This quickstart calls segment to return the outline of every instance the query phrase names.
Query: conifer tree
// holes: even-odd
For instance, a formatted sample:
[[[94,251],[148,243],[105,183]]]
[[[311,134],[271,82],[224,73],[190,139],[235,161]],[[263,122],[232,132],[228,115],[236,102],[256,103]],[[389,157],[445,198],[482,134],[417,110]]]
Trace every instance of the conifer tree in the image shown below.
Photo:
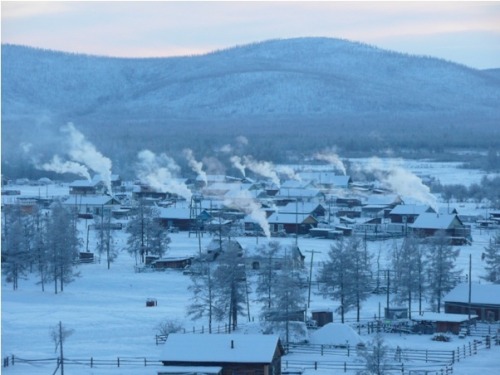
[[[489,243],[485,248],[485,252],[483,254],[483,259],[486,264],[484,268],[485,270],[485,275],[481,277],[484,280],[496,284],[500,284],[500,232],[490,238]]]

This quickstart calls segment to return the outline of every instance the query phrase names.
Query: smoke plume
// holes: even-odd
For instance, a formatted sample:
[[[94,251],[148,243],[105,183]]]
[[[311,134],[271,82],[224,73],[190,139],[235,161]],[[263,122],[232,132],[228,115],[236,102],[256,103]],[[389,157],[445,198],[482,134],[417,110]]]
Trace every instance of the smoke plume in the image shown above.
[[[271,162],[263,161],[257,161],[252,158],[248,156],[244,156],[244,165],[249,169],[255,173],[260,175],[264,177],[270,178],[275,185],[280,186],[280,181],[273,164]]]
[[[240,157],[238,156],[232,156],[230,159],[232,165],[242,173],[243,177],[246,177],[245,167],[246,166],[242,164],[242,161]]]
[[[61,130],[69,135],[70,141],[70,149],[68,153],[72,160],[83,164],[100,175],[101,178],[109,192],[111,192],[111,173],[112,163],[110,159],[104,156],[98,151],[96,149],[93,144],[86,140],[84,135],[75,128],[72,123],[69,123],[64,127]]]
[[[70,161],[62,161],[58,155],[55,155],[49,163],[45,163],[41,165],[36,165],[37,169],[48,171],[52,171],[61,174],[68,173],[72,173],[83,177],[91,181],[91,178],[88,169],[83,165],[76,162]]]
[[[422,180],[412,172],[407,170],[400,165],[395,163],[390,163],[385,169],[379,158],[373,158],[364,169],[374,173],[381,182],[381,183],[394,192],[400,195],[412,198],[437,210],[437,198],[430,192],[430,188],[423,184]]]
[[[336,168],[338,170],[344,175],[346,175],[346,169],[343,163],[335,152],[322,152],[320,153],[316,153],[314,156],[315,159],[325,161]]]
[[[266,212],[262,208],[261,204],[252,197],[250,193],[246,190],[241,190],[236,197],[224,200],[224,205],[241,210],[242,211],[256,221],[263,230],[266,237],[270,239],[270,226],[268,222]]]
[[[193,152],[191,149],[185,149],[184,148],[183,153],[187,160],[189,165],[194,172],[202,179],[206,186],[207,184],[207,175],[205,171],[203,171],[203,163],[201,162],[196,161],[194,157]]]
[[[180,168],[172,158],[163,153],[159,155],[157,155],[148,150],[144,150],[138,153],[139,162],[137,164],[137,175],[140,180],[146,183],[151,187],[161,192],[167,192],[179,195],[183,197],[187,200],[191,199],[192,193],[184,183],[176,179],[176,175],[180,172]]]

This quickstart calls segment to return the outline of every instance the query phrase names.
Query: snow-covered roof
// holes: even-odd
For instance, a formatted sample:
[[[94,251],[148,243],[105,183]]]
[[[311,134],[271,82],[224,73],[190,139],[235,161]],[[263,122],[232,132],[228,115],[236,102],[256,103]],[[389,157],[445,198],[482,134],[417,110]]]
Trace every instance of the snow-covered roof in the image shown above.
[[[418,215],[433,209],[430,206],[426,205],[403,204],[394,207],[390,212],[390,214],[401,215]]]
[[[322,193],[317,189],[310,189],[312,188],[304,189],[293,189],[281,188],[276,196],[280,198],[284,198],[283,197],[287,198],[304,197],[304,198],[311,197],[317,197],[321,195]]]
[[[158,373],[158,375],[166,375],[174,374],[176,375],[181,374],[212,375],[221,373],[223,367],[218,366],[164,366]]]
[[[299,177],[303,180],[315,181],[315,183],[332,185],[340,187],[347,187],[351,180],[350,176],[344,175],[336,175],[334,172],[316,171],[314,172],[303,172],[299,173]]]
[[[421,315],[412,315],[411,320],[416,321],[444,322],[452,322],[459,323],[464,322],[469,320],[469,314],[459,314],[443,313],[429,312],[425,312]],[[479,317],[476,315],[471,315],[470,318],[475,319]]]
[[[189,208],[187,207],[179,206],[175,206],[177,207],[173,207],[159,208],[159,218],[166,219],[190,219],[191,217],[191,212]]]
[[[471,303],[477,304],[500,305],[500,284],[485,284],[471,283]],[[443,299],[444,302],[451,302],[468,303],[469,284],[463,283],[458,285],[446,295]]]
[[[101,181],[99,180],[75,180],[69,184],[69,187],[94,187],[98,185]]]
[[[291,202],[286,205],[286,206],[278,208],[278,213],[293,214],[298,213],[305,214],[309,214],[311,213],[319,207],[324,208],[320,203],[314,202]]]
[[[162,361],[178,361],[196,363],[196,362],[213,363],[229,362],[234,363],[271,363],[280,339],[277,335],[241,334],[169,334],[168,338],[164,346],[160,359]]]
[[[288,188],[295,189],[304,189],[312,185],[310,181],[286,180],[281,184],[281,188],[284,189],[290,189]]]
[[[105,195],[87,196],[78,195],[78,196],[69,198],[63,202],[63,205],[77,205],[102,206],[114,204],[119,204],[119,201],[115,198]]]
[[[384,205],[386,206],[391,205],[395,203],[399,203],[401,200],[400,196],[395,194],[384,194],[382,195],[372,195],[370,196],[364,201],[362,203],[363,206],[374,205]]]
[[[450,228],[455,220],[461,223],[457,215],[451,214],[421,213],[416,219],[414,223],[409,225],[410,228],[423,229],[446,229]]]
[[[273,224],[300,224],[309,219],[311,219],[314,221],[318,221],[311,216],[312,215],[298,213],[300,214],[289,214],[277,213],[273,213],[268,219],[268,223]]]

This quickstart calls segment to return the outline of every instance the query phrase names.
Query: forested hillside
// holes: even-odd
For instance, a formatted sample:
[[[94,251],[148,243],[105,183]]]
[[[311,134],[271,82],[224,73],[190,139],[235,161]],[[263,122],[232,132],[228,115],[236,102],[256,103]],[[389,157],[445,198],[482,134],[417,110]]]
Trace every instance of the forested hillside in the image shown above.
[[[176,152],[187,146],[206,156],[214,153],[214,149],[234,140],[239,134],[247,137],[255,155],[261,158],[278,161],[307,154],[312,150],[335,146],[343,153],[374,152],[389,148],[440,150],[447,147],[492,147],[499,136],[500,112],[500,83],[497,72],[476,70],[438,59],[405,55],[343,40],[323,38],[300,38],[251,44],[199,56],[172,58],[131,59],[89,56],[50,51],[12,45],[2,45],[2,163],[5,171],[19,170],[22,163],[20,144],[29,144],[31,152],[42,155],[57,146],[57,130],[70,121],[109,156],[125,165],[143,148]]]

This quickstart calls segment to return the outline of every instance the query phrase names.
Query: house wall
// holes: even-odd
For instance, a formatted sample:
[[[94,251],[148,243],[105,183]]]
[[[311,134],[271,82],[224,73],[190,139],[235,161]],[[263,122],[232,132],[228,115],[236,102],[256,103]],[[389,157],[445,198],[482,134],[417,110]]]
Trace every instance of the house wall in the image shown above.
[[[492,305],[470,304],[470,313],[478,316],[478,320],[487,321],[500,321],[500,306],[496,305]],[[469,305],[464,303],[452,302],[445,302],[445,313],[469,314]]]

